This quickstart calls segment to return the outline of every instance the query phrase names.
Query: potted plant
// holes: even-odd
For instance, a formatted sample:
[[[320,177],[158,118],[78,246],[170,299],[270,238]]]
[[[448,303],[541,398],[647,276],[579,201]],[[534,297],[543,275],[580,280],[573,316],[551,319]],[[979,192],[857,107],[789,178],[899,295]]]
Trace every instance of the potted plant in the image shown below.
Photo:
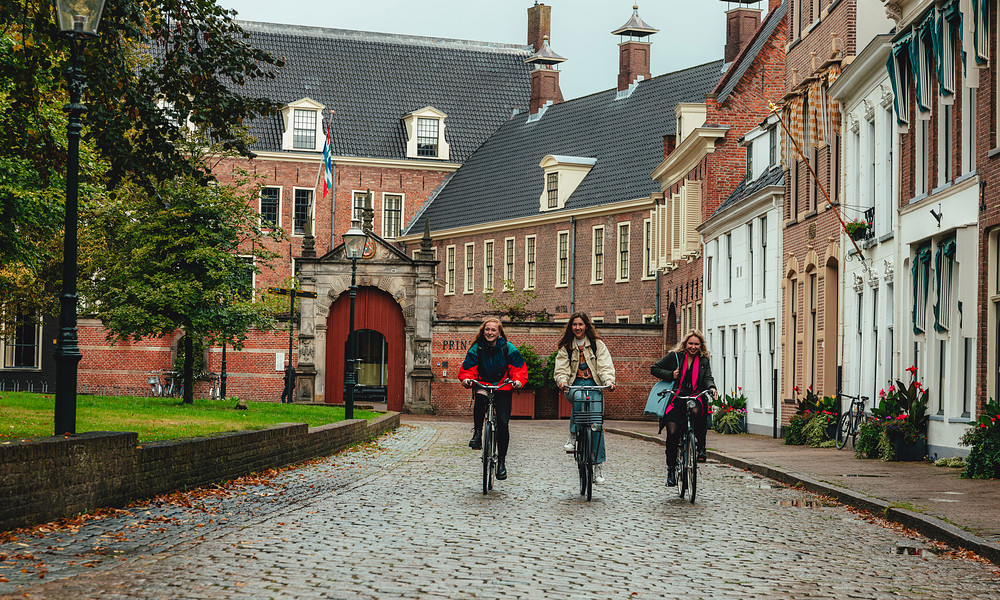
[[[845,224],[844,229],[848,236],[855,240],[860,240],[865,238],[872,224],[862,219],[854,219]]]
[[[872,409],[872,419],[862,425],[855,447],[858,457],[877,458],[888,461],[894,460],[907,461],[922,460],[926,454],[927,439],[926,435],[928,419],[926,411],[929,392],[917,378],[917,368],[913,366],[907,369],[911,376],[910,384],[905,384],[899,379],[886,390],[880,390],[878,405]]]
[[[517,347],[518,351],[524,359],[528,370],[528,378],[524,388],[514,391],[512,397],[512,407],[511,416],[518,416],[535,418],[535,391],[544,388],[546,384],[545,362],[535,351],[533,346],[522,344]]]
[[[714,404],[712,427],[717,433],[729,434],[744,433],[746,429],[746,413],[747,399],[739,386],[735,391],[725,394],[721,400],[715,400]]]
[[[962,476],[963,478],[984,479],[1000,479],[1000,403],[990,399],[986,405],[983,413],[976,422],[970,423],[972,427],[961,438],[960,444],[971,447]]]

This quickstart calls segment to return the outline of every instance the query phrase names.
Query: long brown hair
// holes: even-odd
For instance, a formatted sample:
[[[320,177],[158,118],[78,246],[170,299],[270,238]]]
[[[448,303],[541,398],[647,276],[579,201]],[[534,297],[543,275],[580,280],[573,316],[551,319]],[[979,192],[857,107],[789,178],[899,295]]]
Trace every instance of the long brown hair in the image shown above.
[[[497,323],[499,332],[499,337],[505,340],[507,339],[502,323],[499,318],[493,317],[488,317],[482,323],[473,341],[473,345],[481,341],[485,341],[484,330],[487,323],[493,322]]]
[[[584,334],[590,341],[596,352],[596,341],[601,338],[597,333],[589,316],[585,312],[579,311],[571,315],[562,336],[557,344],[557,348],[561,348],[565,347],[569,353],[575,336],[572,330],[572,323],[576,318],[580,318],[583,322],[585,326],[585,330]]]
[[[707,348],[707,344],[705,339],[701,332],[695,329],[690,329],[678,342],[672,350],[672,352],[684,354],[686,350],[685,346],[688,339],[693,336],[697,337],[701,342],[701,347],[700,356],[708,358],[710,354]]]

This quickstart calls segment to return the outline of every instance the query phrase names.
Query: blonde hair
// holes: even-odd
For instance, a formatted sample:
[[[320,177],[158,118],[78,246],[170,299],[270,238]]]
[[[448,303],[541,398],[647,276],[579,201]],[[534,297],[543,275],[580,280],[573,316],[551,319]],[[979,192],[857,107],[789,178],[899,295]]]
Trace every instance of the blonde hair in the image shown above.
[[[484,320],[479,329],[476,336],[473,341],[473,345],[481,341],[485,341],[484,331],[486,324],[493,322],[497,324],[499,332],[499,337],[505,340],[507,339],[502,323],[498,317],[489,317]]]
[[[705,338],[701,332],[695,329],[690,329],[678,342],[672,350],[672,352],[677,352],[682,353],[686,351],[686,344],[689,338],[693,336],[697,337],[701,343],[701,347],[700,356],[706,357],[706,358],[710,356]]]

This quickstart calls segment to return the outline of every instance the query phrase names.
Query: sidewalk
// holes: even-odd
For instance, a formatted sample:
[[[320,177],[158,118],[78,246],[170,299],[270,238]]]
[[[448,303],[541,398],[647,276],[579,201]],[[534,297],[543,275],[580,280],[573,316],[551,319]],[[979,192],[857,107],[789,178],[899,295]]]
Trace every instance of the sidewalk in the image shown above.
[[[721,435],[709,430],[707,442],[709,458],[757,473],[790,485],[801,484],[807,490],[834,498],[844,504],[863,509],[916,530],[925,536],[945,542],[954,547],[970,550],[1000,565],[1000,481],[968,480],[959,478],[960,469],[936,467],[929,463],[897,462],[857,459],[849,449],[817,448],[784,445],[783,440],[757,435]],[[657,434],[657,423],[645,421],[607,421],[604,426],[608,432],[622,434],[664,444],[664,434]]]

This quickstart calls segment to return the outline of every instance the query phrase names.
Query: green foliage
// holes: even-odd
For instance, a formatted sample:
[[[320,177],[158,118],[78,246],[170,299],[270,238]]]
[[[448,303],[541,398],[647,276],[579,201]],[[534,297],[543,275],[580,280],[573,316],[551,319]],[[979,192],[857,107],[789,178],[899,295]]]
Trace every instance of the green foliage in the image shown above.
[[[967,465],[963,457],[955,456],[954,457],[942,458],[935,460],[933,464],[936,466],[952,468],[963,468]]]
[[[543,389],[546,385],[545,361],[535,352],[533,345],[522,344],[516,347],[524,359],[528,370],[528,379],[525,387],[531,389]]]
[[[542,321],[548,321],[548,313],[544,309],[540,311],[530,311],[527,306],[538,296],[533,290],[518,290],[514,281],[503,279],[499,288],[491,291],[484,292],[483,297],[488,307],[488,311],[492,314],[508,318],[513,321],[525,321],[529,320]]]
[[[713,416],[713,427],[716,432],[724,434],[736,434],[743,433],[743,424],[741,418],[745,416],[745,413],[742,414],[734,410],[730,410]]]
[[[991,399],[986,406],[984,412],[973,426],[961,437],[960,445],[972,447],[966,460],[966,465],[961,476],[965,478],[980,479],[1000,479],[1000,403]]]
[[[554,373],[556,357],[559,351],[557,350],[551,353],[546,359],[543,371],[545,384],[544,387],[551,389],[555,389],[556,387],[554,379]]]
[[[819,398],[810,386],[807,390],[806,394],[803,399],[796,403],[796,415],[802,415],[808,412],[813,413],[818,412],[817,407],[819,402]],[[799,390],[796,386],[795,391]]]
[[[868,420],[861,423],[855,443],[855,453],[858,458],[879,458],[879,453],[878,445],[882,435],[882,430],[877,421],[873,420]]]
[[[804,428],[808,421],[803,415],[796,414],[790,417],[789,424],[785,434],[784,444],[789,445],[802,445],[806,443]]]
[[[808,420],[803,428],[803,434],[805,439],[805,443],[813,447],[818,447],[831,440],[828,434],[828,426],[835,421],[833,416],[825,413],[812,415]]]
[[[816,402],[816,412],[831,415],[839,414],[839,410],[836,396],[825,396]]]

